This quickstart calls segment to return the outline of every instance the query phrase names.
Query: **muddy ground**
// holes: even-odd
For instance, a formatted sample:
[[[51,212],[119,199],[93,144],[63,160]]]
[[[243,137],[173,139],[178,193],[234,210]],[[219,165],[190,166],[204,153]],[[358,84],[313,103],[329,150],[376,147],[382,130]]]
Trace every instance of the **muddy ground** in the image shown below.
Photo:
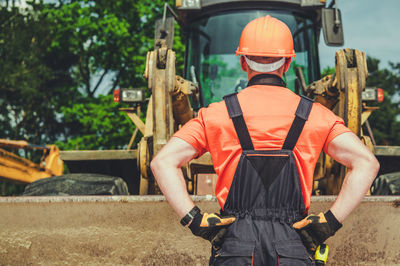
[[[206,241],[193,237],[188,230],[179,225],[178,219],[166,202],[154,201],[150,202],[136,201],[131,198],[121,198],[104,202],[102,199],[79,202],[72,200],[50,203],[45,200],[37,202],[11,202],[4,199],[0,201],[0,265],[207,265],[210,247]],[[329,243],[331,247],[328,265],[400,265],[400,208],[394,207],[393,201],[382,203],[366,202],[345,222],[344,226]],[[211,211],[219,209],[214,201],[197,202],[201,209]],[[312,204],[315,212],[325,210],[332,203],[323,201]]]

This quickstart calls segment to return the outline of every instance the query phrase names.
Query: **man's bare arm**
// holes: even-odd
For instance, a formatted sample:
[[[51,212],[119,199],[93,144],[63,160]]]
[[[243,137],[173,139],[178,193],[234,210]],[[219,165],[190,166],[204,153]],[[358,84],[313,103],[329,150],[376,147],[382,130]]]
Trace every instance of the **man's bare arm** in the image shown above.
[[[333,139],[327,146],[327,154],[340,163],[348,167],[348,171],[345,177],[342,187],[338,196],[331,208],[331,211],[339,222],[343,222],[346,217],[359,205],[370,187],[379,170],[379,164],[376,158],[360,140],[355,134],[348,132],[340,135]]]
[[[161,149],[151,163],[151,168],[155,178],[161,190],[170,204],[178,215],[182,218],[184,216],[194,207],[194,203],[189,196],[183,174],[180,168],[195,157],[198,153],[196,149],[186,142],[176,137],[172,137],[168,143]]]

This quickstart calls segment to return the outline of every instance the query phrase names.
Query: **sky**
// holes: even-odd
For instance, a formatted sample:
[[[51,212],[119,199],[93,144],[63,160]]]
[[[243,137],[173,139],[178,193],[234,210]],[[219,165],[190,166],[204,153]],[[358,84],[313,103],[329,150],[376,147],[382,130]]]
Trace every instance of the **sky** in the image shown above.
[[[320,38],[319,50],[321,70],[328,66],[334,67],[335,54],[337,50],[347,48],[355,48],[366,53],[367,56],[371,56],[380,60],[379,68],[389,68],[389,61],[396,63],[400,63],[400,0],[383,0],[379,1],[373,0],[337,0],[338,6],[341,11],[344,35],[344,47],[330,47],[326,46],[322,34]]]

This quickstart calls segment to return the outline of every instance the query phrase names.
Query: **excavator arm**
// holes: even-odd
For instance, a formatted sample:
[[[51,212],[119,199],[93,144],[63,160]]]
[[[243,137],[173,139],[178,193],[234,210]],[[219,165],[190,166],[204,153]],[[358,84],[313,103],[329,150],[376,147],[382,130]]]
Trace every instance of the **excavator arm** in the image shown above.
[[[21,157],[4,149],[0,148],[0,177],[10,181],[21,183],[31,183],[37,180],[63,174],[63,163],[59,157],[59,151],[58,147],[54,145],[42,146],[30,144],[25,141],[20,141],[0,139],[0,147],[7,148],[26,149],[38,149],[43,150],[43,155],[39,164],[37,164],[27,159]]]

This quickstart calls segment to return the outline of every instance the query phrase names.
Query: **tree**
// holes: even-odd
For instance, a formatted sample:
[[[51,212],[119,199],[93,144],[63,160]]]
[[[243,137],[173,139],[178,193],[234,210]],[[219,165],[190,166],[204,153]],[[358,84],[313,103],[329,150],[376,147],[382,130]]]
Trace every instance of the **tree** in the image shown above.
[[[115,110],[114,117],[119,117],[119,122],[114,121],[116,129],[125,124],[126,117],[115,109],[112,100],[108,103],[95,99],[102,86],[104,94],[111,94],[116,87],[144,87],[146,82],[142,76],[145,67],[146,53],[154,46],[154,19],[162,17],[164,1],[135,1],[121,0],[117,1],[59,0],[48,3],[30,1],[27,8],[22,10],[15,3],[1,6],[0,31],[0,54],[2,58],[2,70],[0,74],[0,92],[2,96],[0,110],[0,138],[24,139],[37,144],[45,144],[60,140],[79,138],[85,134],[65,125],[75,125],[80,119],[80,113],[73,114],[73,104],[92,106],[99,102],[98,110],[104,107],[109,110]],[[176,37],[178,74],[183,68],[183,48],[179,28]],[[110,142],[108,147],[122,147],[120,141],[116,139],[116,143]],[[91,143],[86,147],[81,142],[80,149],[95,148]],[[130,133],[128,129],[121,138],[130,138]],[[64,121],[64,111],[68,111],[68,121]],[[111,85],[107,88],[105,83],[111,80]]]
[[[75,149],[92,149],[121,148],[127,144],[134,126],[127,126],[125,115],[118,111],[110,97],[108,102],[103,100],[107,98],[96,99],[100,88],[104,86],[105,81],[111,79],[111,86],[105,89],[105,93],[109,95],[117,87],[147,87],[143,75],[145,67],[147,51],[153,49],[154,43],[154,30],[155,20],[162,17],[164,1],[130,1],[126,0],[112,1],[101,0],[97,1],[64,1],[53,4],[46,4],[42,11],[52,23],[51,34],[53,38],[51,49],[57,51],[68,51],[77,59],[70,69],[74,78],[84,97],[74,102],[74,106],[69,106],[62,109],[67,127],[64,136],[68,143],[64,145],[58,142],[62,148]],[[114,112],[109,114],[114,117],[113,128],[126,128],[118,134],[105,130],[109,125],[97,115],[105,112],[97,112],[93,110],[105,110]],[[183,48],[179,27],[175,35],[175,46],[177,50],[177,57],[178,73],[183,70]],[[91,136],[100,135],[108,140],[101,143],[86,140]],[[89,126],[84,120],[92,121],[98,126]],[[91,115],[90,119],[82,117],[82,113]],[[111,136],[115,137],[105,137],[105,132]],[[85,107],[91,109],[85,111]],[[93,145],[97,143],[101,146]]]
[[[154,24],[156,19],[162,17],[164,1],[139,1],[121,0],[115,1],[99,0],[95,1],[91,0],[74,1],[70,0],[60,0],[57,4],[46,4],[42,11],[52,23],[51,34],[53,38],[51,46],[53,50],[70,51],[78,60],[72,69],[75,79],[82,88],[87,96],[94,97],[107,76],[112,78],[112,84],[107,91],[109,95],[117,86],[144,86],[144,81],[142,75],[144,71],[147,51],[153,48],[154,42]]]
[[[34,143],[43,143],[56,139],[62,129],[61,121],[57,117],[60,113],[60,106],[64,105],[77,94],[73,80],[68,72],[69,65],[68,54],[62,53],[52,53],[47,50],[51,42],[51,38],[48,34],[49,25],[44,17],[35,12],[35,6],[31,9],[22,10],[16,6],[10,6],[0,7],[0,56],[2,60],[2,70],[0,74],[0,93],[1,97],[0,114],[0,138],[26,139]]]
[[[91,150],[104,149],[117,149],[126,146],[134,129],[134,126],[127,116],[118,110],[120,106],[113,102],[113,96],[100,95],[96,98],[88,98],[69,107],[63,107],[62,111],[64,115],[64,126],[68,129],[67,136],[76,136],[72,138],[61,139],[56,143],[61,149],[66,150],[93,149]],[[137,136],[136,142],[140,140]]]
[[[120,112],[110,95],[116,87],[144,87],[146,83],[142,76],[145,68],[146,54],[154,45],[154,28],[155,20],[162,17],[164,1],[158,0],[131,1],[125,0],[112,1],[100,0],[96,1],[82,0],[35,1],[27,1],[27,7],[21,10],[16,1],[8,1],[0,3],[0,54],[2,61],[2,70],[0,74],[0,138],[23,139],[36,144],[46,144],[57,142],[64,149],[96,149],[123,148],[128,143],[134,127],[124,114]],[[183,70],[183,48],[180,31],[178,27],[175,34],[175,50],[177,54],[177,74]],[[109,96],[99,96],[101,91]],[[104,85],[111,81],[111,86]],[[168,2],[173,5],[173,1]]]
[[[385,97],[384,102],[377,104],[379,110],[373,112],[373,113],[369,119],[376,142],[381,145],[400,145],[400,122],[399,118],[400,110],[399,94],[400,92],[400,63],[395,64],[393,63],[389,63],[391,69],[379,69],[379,60],[369,57],[367,59],[368,69],[370,74],[367,80],[367,86],[374,87],[379,87],[384,89]]]

